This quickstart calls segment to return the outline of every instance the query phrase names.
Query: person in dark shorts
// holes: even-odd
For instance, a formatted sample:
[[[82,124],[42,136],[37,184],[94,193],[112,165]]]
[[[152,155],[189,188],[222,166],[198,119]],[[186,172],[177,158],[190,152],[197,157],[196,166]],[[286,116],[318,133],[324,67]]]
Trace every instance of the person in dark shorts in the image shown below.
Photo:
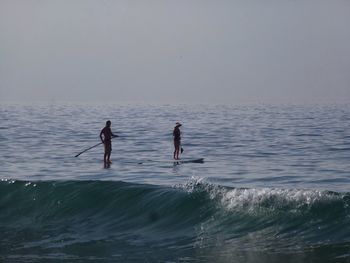
[[[106,123],[106,126],[101,130],[100,134],[100,138],[102,142],[104,145],[104,162],[105,166],[111,164],[110,157],[112,149],[112,144],[111,139],[114,137],[119,137],[119,136],[112,133],[111,128],[111,122],[109,119]]]
[[[179,160],[179,155],[181,143],[181,134],[180,127],[183,125],[178,122],[177,122],[175,127],[173,131],[174,145],[175,149],[173,157],[175,160]]]

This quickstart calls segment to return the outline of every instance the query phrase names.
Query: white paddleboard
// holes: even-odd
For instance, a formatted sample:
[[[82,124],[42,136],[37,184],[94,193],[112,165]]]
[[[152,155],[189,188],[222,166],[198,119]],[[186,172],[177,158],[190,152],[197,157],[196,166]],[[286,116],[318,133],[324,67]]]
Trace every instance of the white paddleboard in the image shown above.
[[[174,160],[172,161],[175,163],[204,163],[204,158],[196,158],[190,159],[184,158],[186,159]]]
[[[137,164],[164,163],[172,163],[176,164],[191,163],[204,163],[204,158],[183,158],[179,160],[169,159],[142,159],[138,160],[132,159],[120,159],[116,158],[115,162],[120,162],[126,164]]]

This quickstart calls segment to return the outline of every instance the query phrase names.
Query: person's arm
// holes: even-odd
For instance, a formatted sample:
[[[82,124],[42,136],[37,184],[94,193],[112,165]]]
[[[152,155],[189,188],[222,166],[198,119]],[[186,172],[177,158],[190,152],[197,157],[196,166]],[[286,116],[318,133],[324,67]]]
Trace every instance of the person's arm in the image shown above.
[[[111,130],[111,133],[112,137],[120,137],[116,134],[114,134]]]
[[[100,138],[102,143],[104,143],[104,141],[102,136],[103,132],[103,128],[100,133]]]
[[[120,137],[118,135],[113,133],[112,130],[110,130],[111,132],[112,137]]]

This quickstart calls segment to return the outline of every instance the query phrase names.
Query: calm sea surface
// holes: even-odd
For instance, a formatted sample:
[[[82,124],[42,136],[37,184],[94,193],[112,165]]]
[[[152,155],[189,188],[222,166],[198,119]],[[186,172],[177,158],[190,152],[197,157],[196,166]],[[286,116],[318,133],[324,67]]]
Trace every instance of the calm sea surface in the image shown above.
[[[329,261],[350,262],[350,105],[294,106],[198,106],[180,105],[176,106],[100,105],[31,105],[1,104],[0,109],[0,228],[3,234],[0,238],[0,262],[105,262],[110,261],[133,262],[282,262],[314,262]],[[99,133],[109,118],[112,122],[112,131],[121,137],[113,139],[112,164],[107,170],[103,166],[103,149],[102,144],[75,158],[76,154],[100,142]],[[189,163],[177,164],[172,161],[172,131],[176,121],[182,122],[183,159],[205,158],[203,163]]]

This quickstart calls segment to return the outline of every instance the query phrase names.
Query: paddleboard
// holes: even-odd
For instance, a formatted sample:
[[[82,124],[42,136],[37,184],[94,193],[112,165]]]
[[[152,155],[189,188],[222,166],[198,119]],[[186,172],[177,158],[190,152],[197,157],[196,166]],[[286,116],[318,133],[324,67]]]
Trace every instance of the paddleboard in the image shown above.
[[[199,158],[195,159],[187,159],[173,160],[174,163],[204,163],[204,158]]]
[[[162,163],[166,164],[167,163],[181,164],[186,163],[204,163],[204,158],[183,158],[178,160],[172,159],[163,159],[149,160],[148,162]]]
[[[116,161],[119,162],[126,164],[137,164],[141,165],[142,164],[161,163],[172,163],[176,164],[191,163],[204,163],[204,158],[184,158],[179,160],[169,159],[146,159],[134,160],[136,159],[122,159],[124,158],[118,159],[117,157]]]

